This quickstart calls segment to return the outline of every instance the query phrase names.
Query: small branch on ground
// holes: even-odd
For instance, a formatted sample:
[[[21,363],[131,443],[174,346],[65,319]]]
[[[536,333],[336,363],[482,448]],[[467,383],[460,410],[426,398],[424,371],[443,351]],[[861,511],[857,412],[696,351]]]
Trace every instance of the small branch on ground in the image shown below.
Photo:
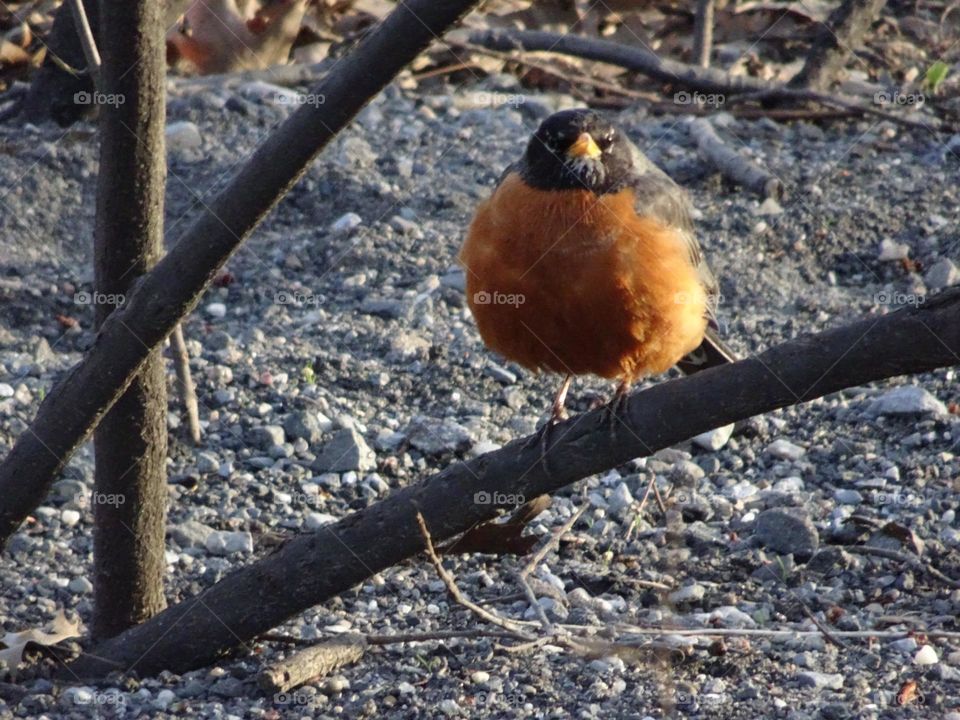
[[[931,565],[922,561],[916,556],[894,550],[864,545],[858,546],[844,546],[843,550],[856,554],[867,555],[885,558],[901,562],[913,568],[925,572],[934,578],[954,588],[960,588],[960,581],[950,577]]]
[[[554,631],[554,626],[547,616],[545,611],[536,596],[528,580],[529,576],[544,559],[548,553],[559,545],[561,537],[569,531],[587,508],[589,502],[585,501],[558,530],[551,535],[521,569],[515,575],[515,580],[521,588],[524,596],[536,613],[545,631],[552,635]]]
[[[317,678],[323,677],[336,670],[359,660],[366,652],[367,644],[365,636],[357,634],[344,634],[299,651],[284,659],[265,666],[258,675],[258,684],[261,689],[269,693],[285,692]]]
[[[703,118],[694,118],[688,124],[689,135],[697,141],[698,150],[701,156],[726,177],[751,192],[765,198],[773,198],[778,200],[783,197],[784,188],[780,180],[727,146],[717,134],[710,122]]]

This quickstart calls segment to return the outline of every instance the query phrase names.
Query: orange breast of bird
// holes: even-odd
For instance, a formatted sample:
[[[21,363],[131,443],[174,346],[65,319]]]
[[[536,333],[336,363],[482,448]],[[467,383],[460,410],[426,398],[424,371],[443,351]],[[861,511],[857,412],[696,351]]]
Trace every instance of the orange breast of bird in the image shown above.
[[[515,173],[510,173],[476,212],[459,256],[466,272],[467,300],[486,346],[530,370],[547,370],[559,373],[588,374],[631,381],[665,371],[701,343],[706,326],[706,295],[679,232],[653,219],[636,215],[632,189],[599,196],[585,190],[534,190]]]

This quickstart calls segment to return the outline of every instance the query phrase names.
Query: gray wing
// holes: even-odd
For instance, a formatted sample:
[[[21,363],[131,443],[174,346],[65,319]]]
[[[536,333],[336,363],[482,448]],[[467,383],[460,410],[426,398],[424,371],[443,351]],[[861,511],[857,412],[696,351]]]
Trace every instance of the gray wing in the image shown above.
[[[691,262],[697,270],[708,299],[708,326],[701,346],[679,361],[677,366],[687,375],[718,365],[736,361],[736,355],[719,338],[716,315],[719,298],[719,286],[703,254],[702,249],[696,237],[692,214],[693,208],[687,193],[674,182],[670,177],[654,164],[634,145],[630,143],[635,173],[629,185],[635,192],[635,207],[638,215],[653,217],[669,227],[676,229],[687,249]]]
[[[708,297],[708,307],[711,323],[716,326],[715,317],[719,293],[719,286],[703,254],[700,244],[696,238],[692,215],[693,208],[687,193],[665,173],[648,159],[636,146],[630,143],[635,173],[630,183],[636,198],[635,205],[638,215],[652,217],[677,230],[686,246],[691,262],[697,270]]]

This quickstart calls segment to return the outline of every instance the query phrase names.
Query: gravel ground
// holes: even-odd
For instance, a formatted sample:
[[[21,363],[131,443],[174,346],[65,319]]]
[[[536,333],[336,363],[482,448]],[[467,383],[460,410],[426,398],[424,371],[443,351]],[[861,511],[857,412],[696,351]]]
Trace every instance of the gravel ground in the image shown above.
[[[919,630],[913,638],[847,640],[839,647],[815,632],[789,637],[667,637],[679,654],[582,658],[549,646],[521,656],[503,651],[493,639],[383,646],[337,675],[284,696],[265,695],[255,687],[256,671],[286,648],[269,642],[197,672],[69,687],[39,677],[22,681],[23,698],[0,700],[0,717],[579,717],[849,718],[960,717],[960,671],[960,641],[924,637],[923,630],[956,630],[960,590],[902,562],[848,551],[855,542],[905,552],[922,543],[924,562],[960,578],[960,535],[955,512],[958,470],[955,372],[948,370],[857,388],[750,421],[718,450],[687,444],[578,483],[533,524],[535,533],[548,534],[585,501],[589,506],[569,537],[538,571],[543,606],[555,620],[602,625],[617,623],[817,631],[813,620],[839,631]],[[471,212],[544,115],[574,102],[558,95],[519,98],[507,79],[449,95],[419,96],[391,87],[320,159],[237,255],[186,325],[206,436],[202,449],[188,447],[178,413],[171,413],[167,598],[189,597],[269,548],[276,534],[316,529],[444,467],[533,430],[557,382],[505,363],[484,350],[465,305],[455,255]],[[743,195],[702,166],[682,116],[648,117],[634,109],[616,118],[646,152],[694,194],[703,242],[722,285],[721,317],[729,344],[745,355],[789,338],[913,302],[958,279],[958,146],[925,131],[908,133],[876,119],[824,127],[717,117],[718,132],[781,176],[789,194],[782,206]],[[97,168],[92,125],[72,129],[0,127],[0,452],[23,430],[58,373],[77,361],[92,339],[90,247]],[[0,573],[0,615],[5,632],[44,624],[60,609],[90,617],[92,453],[88,444],[72,461],[30,523],[12,539]],[[291,110],[272,87],[253,83],[200,91],[174,85],[169,106],[168,235],[174,239],[254,148]],[[309,639],[340,632],[389,633],[471,628],[477,623],[449,599],[429,564],[417,557],[292,620],[278,631]],[[508,615],[534,617],[511,579],[515,559],[465,555],[449,561],[466,592]],[[602,382],[579,379],[571,393],[571,409],[584,410],[612,390]],[[638,515],[638,501],[653,479],[672,508],[665,517],[651,500]],[[899,708],[896,694],[912,678],[920,698]]]

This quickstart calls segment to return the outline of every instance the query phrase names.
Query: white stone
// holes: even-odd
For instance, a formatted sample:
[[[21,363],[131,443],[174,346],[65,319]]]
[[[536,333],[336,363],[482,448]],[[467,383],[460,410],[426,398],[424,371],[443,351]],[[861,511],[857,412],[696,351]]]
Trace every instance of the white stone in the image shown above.
[[[909,245],[904,243],[898,243],[888,238],[881,240],[880,250],[878,258],[881,261],[898,261],[908,258],[909,254]]]
[[[730,424],[725,426],[707,431],[698,435],[693,438],[693,443],[705,450],[712,451],[717,451],[726,445],[732,435],[734,428],[734,424]]]
[[[906,385],[888,391],[872,402],[869,408],[869,412],[875,415],[924,415],[931,414],[937,416],[944,417],[948,415],[947,406],[922,387]]]
[[[362,224],[362,218],[357,214],[352,212],[348,212],[332,223],[329,230],[335,233],[341,233],[348,232]]]
[[[199,148],[202,143],[202,138],[198,126],[192,122],[186,121],[178,121],[168,125],[165,130],[165,137],[166,145],[169,150],[181,151],[191,149]]]
[[[205,309],[206,309],[207,314],[214,318],[220,319],[225,317],[227,310],[225,303],[215,302],[207,305]]]
[[[228,555],[245,552],[253,552],[253,540],[251,532],[241,531],[214,531],[206,538],[205,545],[207,550],[214,555]]]
[[[935,664],[939,662],[939,659],[935,649],[929,645],[923,645],[914,657],[914,663],[922,666]]]
[[[781,438],[776,440],[769,445],[766,449],[769,454],[778,459],[796,461],[803,457],[807,453],[805,449],[787,440]]]

